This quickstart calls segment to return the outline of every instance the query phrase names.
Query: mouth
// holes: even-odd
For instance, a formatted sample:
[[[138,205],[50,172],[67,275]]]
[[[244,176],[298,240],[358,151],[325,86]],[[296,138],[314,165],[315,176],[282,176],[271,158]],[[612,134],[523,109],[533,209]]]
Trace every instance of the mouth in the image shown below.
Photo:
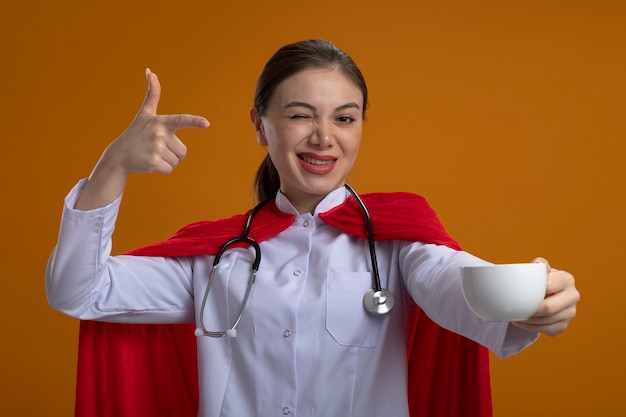
[[[307,172],[311,174],[318,175],[326,175],[332,172],[334,168],[337,161],[337,158],[327,155],[319,155],[311,153],[302,153],[297,155],[300,161],[302,168]]]
[[[323,157],[318,156],[314,157],[309,154],[297,154],[298,158],[307,163],[313,165],[320,166],[324,166],[329,165],[335,162],[336,158],[328,156],[321,156]]]

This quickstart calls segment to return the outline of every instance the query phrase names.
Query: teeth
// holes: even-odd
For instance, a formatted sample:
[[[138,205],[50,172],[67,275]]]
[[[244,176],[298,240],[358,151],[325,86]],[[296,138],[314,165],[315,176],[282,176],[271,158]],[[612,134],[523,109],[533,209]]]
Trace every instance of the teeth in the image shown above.
[[[320,165],[318,166],[327,165],[332,164],[333,160],[329,160],[325,161],[319,160],[305,156],[301,156],[301,160],[302,159],[306,162],[315,165]]]

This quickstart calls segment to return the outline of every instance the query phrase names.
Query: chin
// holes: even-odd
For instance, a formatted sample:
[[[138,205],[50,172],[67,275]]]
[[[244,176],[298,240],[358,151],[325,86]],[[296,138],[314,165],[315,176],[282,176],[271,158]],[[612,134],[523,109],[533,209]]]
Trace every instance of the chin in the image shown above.
[[[342,187],[346,181],[344,180],[340,181],[324,181],[323,183],[315,184],[309,184],[309,190],[311,190],[314,195],[324,196],[337,189]]]

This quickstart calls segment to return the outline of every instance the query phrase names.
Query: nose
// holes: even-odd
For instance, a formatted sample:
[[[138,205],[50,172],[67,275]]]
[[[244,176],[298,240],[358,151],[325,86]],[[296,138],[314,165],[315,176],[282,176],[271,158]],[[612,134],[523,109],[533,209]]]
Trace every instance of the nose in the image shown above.
[[[321,121],[315,118],[312,125],[313,127],[313,131],[310,137],[309,142],[320,147],[327,147],[332,145],[333,139],[332,125],[329,122]]]

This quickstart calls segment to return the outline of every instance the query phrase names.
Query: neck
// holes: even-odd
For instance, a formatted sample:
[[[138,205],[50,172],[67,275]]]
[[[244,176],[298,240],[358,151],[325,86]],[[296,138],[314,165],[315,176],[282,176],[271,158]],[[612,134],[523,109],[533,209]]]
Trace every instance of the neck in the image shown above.
[[[287,197],[289,201],[297,211],[300,214],[309,213],[314,214],[315,210],[318,205],[327,195],[317,196],[301,196],[297,199],[285,193],[281,190],[280,192]]]

